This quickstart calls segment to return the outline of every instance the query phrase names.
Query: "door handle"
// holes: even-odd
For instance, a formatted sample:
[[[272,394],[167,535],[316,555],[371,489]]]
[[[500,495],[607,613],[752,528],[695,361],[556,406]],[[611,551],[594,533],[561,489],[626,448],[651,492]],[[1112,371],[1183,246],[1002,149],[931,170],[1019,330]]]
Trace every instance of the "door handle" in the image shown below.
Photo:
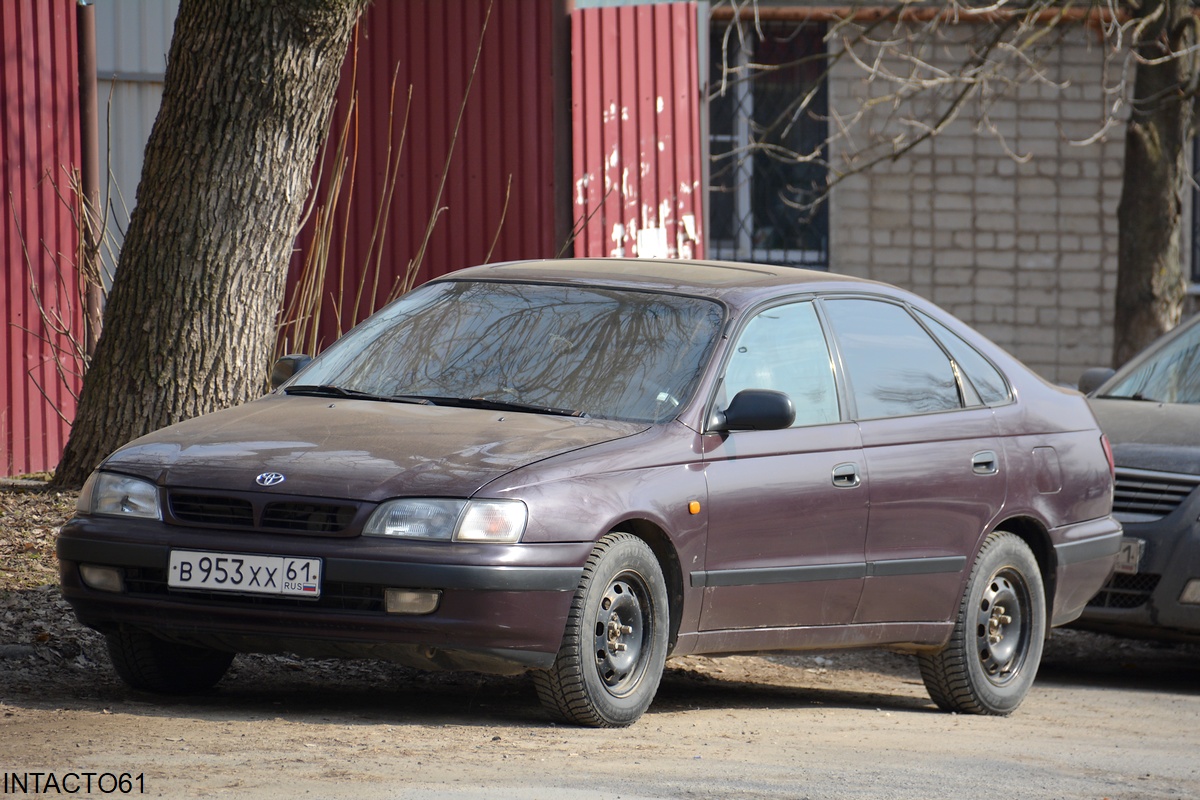
[[[975,474],[982,475],[993,475],[998,473],[998,462],[996,452],[988,450],[975,453],[972,458],[972,469]]]
[[[837,465],[832,469],[832,482],[835,487],[842,488],[855,488],[861,484],[861,480],[858,465],[851,462]]]

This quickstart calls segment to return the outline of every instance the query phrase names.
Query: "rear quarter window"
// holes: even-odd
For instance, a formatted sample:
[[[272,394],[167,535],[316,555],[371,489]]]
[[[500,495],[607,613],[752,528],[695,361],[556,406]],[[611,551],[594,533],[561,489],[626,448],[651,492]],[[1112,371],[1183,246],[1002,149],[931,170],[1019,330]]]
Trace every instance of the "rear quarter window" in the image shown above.
[[[951,354],[965,378],[969,381],[984,404],[988,406],[1002,405],[1010,401],[1011,395],[1007,381],[996,367],[970,345],[941,323],[922,312],[917,311],[918,315]]]

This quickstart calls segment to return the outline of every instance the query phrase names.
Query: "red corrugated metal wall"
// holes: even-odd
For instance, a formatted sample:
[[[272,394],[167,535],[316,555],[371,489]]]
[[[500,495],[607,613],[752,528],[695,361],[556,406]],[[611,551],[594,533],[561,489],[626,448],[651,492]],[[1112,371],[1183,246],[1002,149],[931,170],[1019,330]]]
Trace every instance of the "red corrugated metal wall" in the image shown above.
[[[77,235],[70,208],[56,193],[71,198],[69,172],[80,160],[75,0],[5,0],[0,3],[0,121],[0,255],[4,281],[0,282],[0,337],[4,355],[0,373],[0,471],[7,475],[44,471],[57,465],[70,428],[58,414],[73,419],[79,377],[58,372],[57,349],[68,346],[68,338],[48,333],[38,309],[38,295],[47,313],[78,333],[81,327],[75,282]]]
[[[430,216],[438,217],[415,283],[489,260],[550,257],[556,254],[554,177],[553,28],[554,0],[499,0],[494,3],[481,49],[479,45],[489,0],[410,0],[373,3],[360,25],[355,76],[353,56],[346,62],[334,132],[340,129],[355,85],[359,104],[349,140],[357,146],[343,180],[342,203],[336,215],[320,315],[320,347],[371,311],[370,293],[383,299],[420,248]],[[391,209],[378,229],[375,220],[387,179],[389,114],[394,114],[393,149],[402,142]],[[480,57],[440,199],[438,189],[477,50]],[[310,220],[300,239],[301,251],[312,247],[315,218]],[[292,333],[285,344],[288,349],[311,351],[310,343]],[[402,131],[409,85],[413,94],[406,135]],[[333,159],[326,159],[322,184],[328,187]],[[300,282],[299,258],[292,272],[292,288]],[[389,111],[394,74],[397,88],[394,110]],[[366,286],[364,299],[354,308],[360,285]]]
[[[575,241],[575,256],[611,256],[666,255],[686,258],[703,257],[702,215],[701,102],[697,62],[697,9],[692,2],[578,9],[572,14],[573,108],[573,215],[582,228]]]

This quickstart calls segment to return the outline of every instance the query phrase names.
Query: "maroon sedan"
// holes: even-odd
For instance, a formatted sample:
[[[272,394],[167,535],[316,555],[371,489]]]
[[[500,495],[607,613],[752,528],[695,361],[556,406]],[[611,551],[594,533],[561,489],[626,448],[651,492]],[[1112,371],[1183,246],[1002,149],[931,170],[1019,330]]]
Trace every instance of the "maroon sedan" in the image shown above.
[[[669,655],[885,646],[915,652],[932,699],[945,710],[1009,714],[1029,692],[1049,628],[1074,620],[1112,571],[1122,532],[1111,516],[1113,463],[1083,396],[1045,383],[996,346],[926,301],[887,285],[792,268],[699,262],[574,260],[505,264],[467,269],[426,284],[370,318],[310,364],[289,357],[281,386],[259,401],[160,430],[117,451],[90,478],[58,542],[63,590],[81,621],[105,633],[117,673],[135,689],[190,692],[217,684],[237,651],[382,658],[420,667],[506,673],[531,669],[543,704],[566,721],[595,726],[630,725],[649,707]]]

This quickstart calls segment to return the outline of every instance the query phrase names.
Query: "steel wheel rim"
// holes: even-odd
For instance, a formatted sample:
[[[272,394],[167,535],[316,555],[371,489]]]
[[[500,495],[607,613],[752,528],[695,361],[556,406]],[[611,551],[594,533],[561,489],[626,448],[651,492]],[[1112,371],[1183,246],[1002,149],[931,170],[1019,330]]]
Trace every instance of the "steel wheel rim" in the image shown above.
[[[1012,568],[1005,568],[995,573],[984,590],[977,609],[976,630],[976,649],[983,674],[994,686],[1004,686],[1016,679],[1024,665],[1029,648],[1031,632],[1031,622],[1028,611],[1031,607],[1030,591],[1022,575]]]
[[[650,645],[651,622],[649,596],[644,583],[637,575],[627,573],[618,576],[611,581],[598,602],[594,631],[594,657],[596,673],[602,684],[611,695],[618,697],[626,695],[635,689],[645,671]]]

